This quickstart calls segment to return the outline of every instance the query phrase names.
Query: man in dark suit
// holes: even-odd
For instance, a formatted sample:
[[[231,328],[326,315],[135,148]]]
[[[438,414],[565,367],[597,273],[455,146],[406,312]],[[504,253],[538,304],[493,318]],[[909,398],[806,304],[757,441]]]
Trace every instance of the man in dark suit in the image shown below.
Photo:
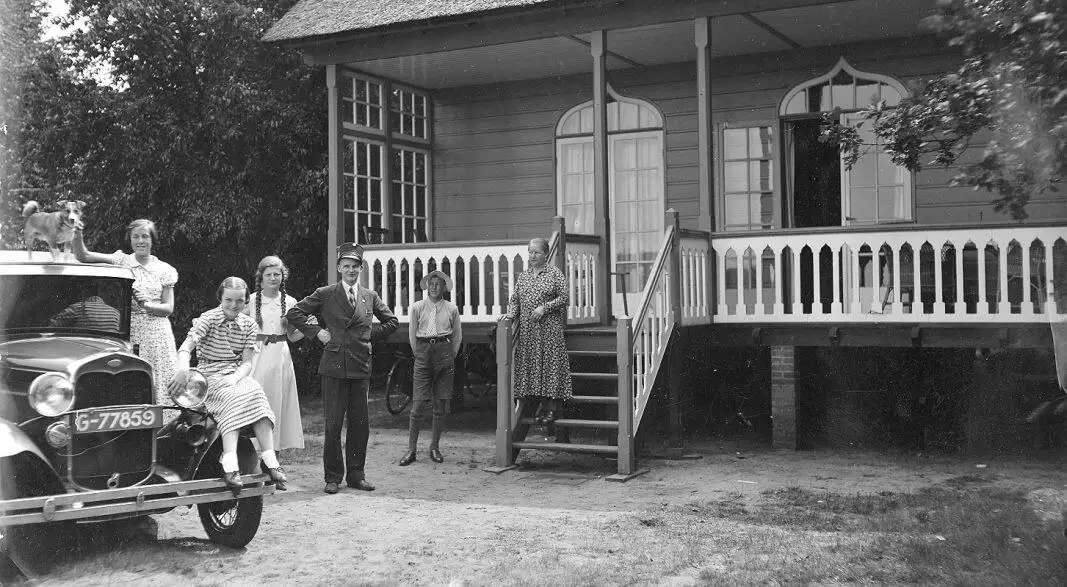
[[[309,338],[316,338],[325,345],[318,372],[322,377],[322,388],[326,426],[324,444],[325,493],[338,493],[342,479],[346,478],[349,487],[364,491],[373,491],[375,487],[366,481],[364,471],[369,434],[368,399],[371,370],[371,340],[387,337],[398,328],[398,321],[375,292],[362,287],[358,284],[363,262],[363,247],[353,243],[345,243],[337,248],[337,269],[342,279],[337,284],[321,287],[288,310],[286,317],[289,323]],[[341,446],[341,431],[347,411],[347,436],[343,455]],[[308,321],[312,315],[318,316],[318,324]],[[373,323],[372,318],[377,316],[379,323]]]

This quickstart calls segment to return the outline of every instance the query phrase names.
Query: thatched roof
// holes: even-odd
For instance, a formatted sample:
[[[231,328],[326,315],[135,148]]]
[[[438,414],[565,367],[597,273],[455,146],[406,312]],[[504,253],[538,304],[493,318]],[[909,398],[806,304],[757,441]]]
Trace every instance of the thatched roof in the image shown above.
[[[590,3],[581,0],[476,0],[301,0],[269,29],[262,39],[266,42],[289,42],[361,31],[380,30],[401,25],[427,25],[481,14],[514,12],[531,7]]]

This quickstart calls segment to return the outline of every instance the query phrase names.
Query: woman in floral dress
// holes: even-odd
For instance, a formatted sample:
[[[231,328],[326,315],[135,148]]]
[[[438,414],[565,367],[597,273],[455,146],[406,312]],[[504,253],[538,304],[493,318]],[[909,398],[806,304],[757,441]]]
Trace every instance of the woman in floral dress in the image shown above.
[[[156,403],[163,405],[174,405],[167,392],[168,386],[175,372],[177,363],[176,345],[169,317],[175,311],[174,287],[179,277],[174,267],[151,254],[153,246],[158,240],[155,224],[148,219],[137,219],[128,225],[127,236],[134,253],[127,254],[119,250],[112,254],[91,252],[86,249],[80,227],[74,231],[73,250],[77,259],[82,262],[107,263],[130,268],[135,276],[133,287],[133,307],[131,315],[130,334],[131,342],[139,346],[139,355],[152,365]],[[168,414],[168,420],[177,414]]]
[[[304,442],[294,367],[287,340],[300,340],[304,335],[289,326],[284,317],[286,310],[296,305],[297,301],[286,293],[285,285],[289,271],[278,256],[266,256],[258,264],[255,280],[256,291],[243,311],[255,320],[259,328],[257,338],[259,349],[252,361],[251,377],[260,383],[276,418],[273,433],[275,449],[304,448]]]
[[[565,277],[557,267],[547,265],[549,249],[547,239],[535,238],[529,244],[529,268],[518,276],[504,320],[518,320],[518,341],[515,353],[515,373],[514,388],[515,398],[533,398],[541,401],[537,419],[543,425],[553,423],[559,410],[559,402],[569,400],[573,395],[569,360],[564,337],[565,314],[568,306],[568,289]]]

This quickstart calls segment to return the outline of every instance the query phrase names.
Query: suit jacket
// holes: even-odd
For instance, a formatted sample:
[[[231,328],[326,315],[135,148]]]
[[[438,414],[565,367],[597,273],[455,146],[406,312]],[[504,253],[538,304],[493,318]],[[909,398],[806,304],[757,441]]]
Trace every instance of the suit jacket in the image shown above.
[[[399,327],[398,321],[375,291],[357,286],[357,300],[355,309],[350,304],[342,281],[337,284],[321,287],[288,310],[285,315],[289,323],[310,339],[315,339],[323,326],[330,334],[330,342],[325,345],[318,371],[320,375],[337,378],[358,379],[370,378],[371,371],[371,340],[385,338]],[[318,315],[318,324],[308,323],[308,317]],[[380,323],[372,323],[375,315]]]

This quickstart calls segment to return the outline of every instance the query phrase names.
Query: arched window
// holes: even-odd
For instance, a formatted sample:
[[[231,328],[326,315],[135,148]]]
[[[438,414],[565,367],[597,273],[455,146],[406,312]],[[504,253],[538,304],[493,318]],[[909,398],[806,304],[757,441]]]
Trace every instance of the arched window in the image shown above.
[[[853,111],[865,108],[882,100],[889,106],[896,106],[907,91],[898,81],[883,75],[861,72],[854,68],[842,57],[831,71],[824,75],[800,84],[788,92],[782,101],[779,114],[783,116],[803,114],[829,112],[837,108],[847,111]]]
[[[819,139],[822,116],[839,108],[842,124],[855,125],[861,121],[857,112],[879,101],[892,108],[908,93],[902,83],[888,76],[858,71],[843,58],[827,73],[798,85],[786,93],[780,104],[779,115],[782,122],[782,165],[786,210],[793,227],[856,225],[912,221],[912,174],[905,168],[894,165],[879,140],[870,129],[871,123],[857,125],[864,145],[859,159],[851,169],[845,167],[835,146],[822,143]]]
[[[642,292],[663,233],[664,214],[665,168],[663,116],[659,109],[649,102],[620,95],[609,86],[607,106],[609,209],[612,231],[613,271],[626,273],[625,290],[614,292],[620,309],[622,296]],[[571,108],[561,116],[556,128],[557,211],[566,221],[566,230],[571,233],[595,234],[593,127],[594,116],[593,103],[589,101]]]

